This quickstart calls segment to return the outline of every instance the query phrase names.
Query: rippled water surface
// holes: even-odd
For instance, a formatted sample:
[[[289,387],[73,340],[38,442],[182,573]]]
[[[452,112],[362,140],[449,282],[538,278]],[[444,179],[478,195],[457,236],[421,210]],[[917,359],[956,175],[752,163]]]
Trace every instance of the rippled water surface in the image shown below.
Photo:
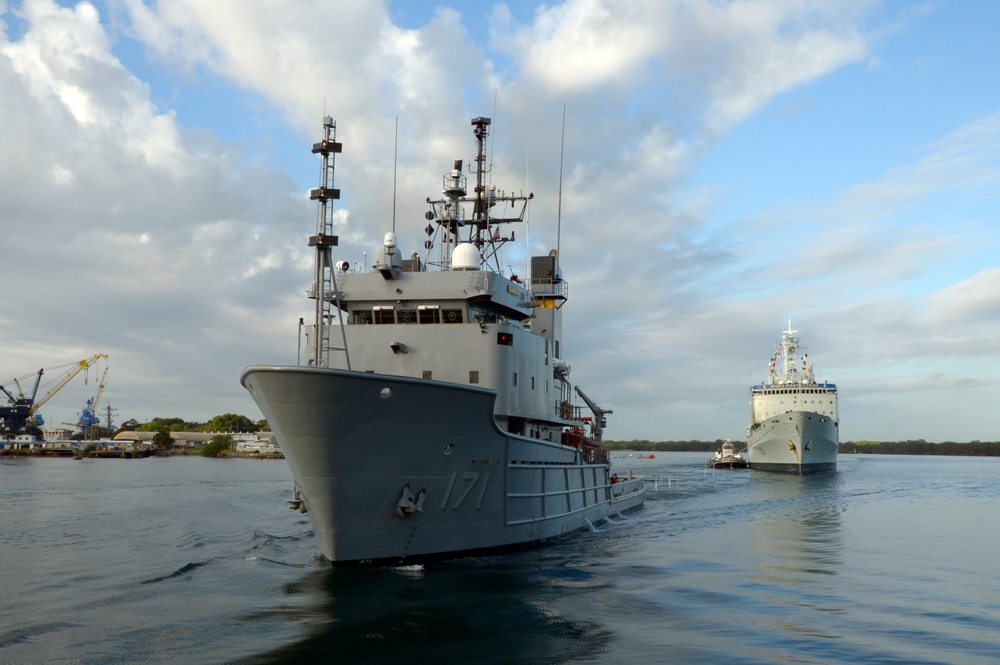
[[[746,471],[706,471],[704,453],[659,453],[654,459],[615,457],[616,470],[642,472],[652,480],[645,508],[572,537],[525,553],[398,569],[366,570],[324,568],[306,517],[285,508],[291,480],[285,462],[191,458],[127,460],[0,459],[0,663],[273,663],[318,661],[380,663],[460,662],[495,663],[1000,663],[1000,581],[995,564],[1000,551],[1000,459],[841,455],[837,474],[800,478]]]

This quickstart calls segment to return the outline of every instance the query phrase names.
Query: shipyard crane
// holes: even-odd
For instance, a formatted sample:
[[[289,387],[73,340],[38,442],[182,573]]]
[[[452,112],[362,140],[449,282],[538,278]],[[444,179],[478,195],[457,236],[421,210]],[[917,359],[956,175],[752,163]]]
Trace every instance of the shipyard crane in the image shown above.
[[[26,397],[17,378],[13,379],[13,384],[16,388],[18,396],[17,397],[4,386],[0,384],[0,389],[8,398],[9,403],[5,406],[0,406],[0,431],[4,434],[12,434],[18,432],[25,427],[29,417],[29,411],[38,388],[39,381],[44,371],[40,368],[36,378],[34,390],[31,397]]]
[[[10,403],[15,404],[26,399],[20,385],[19,381],[15,378],[12,382],[16,388],[18,393],[18,397],[16,397],[8,390],[6,386],[0,385],[0,390],[7,396]],[[38,376],[39,380],[43,370],[39,370]],[[36,381],[36,392],[37,390],[37,379]]]
[[[84,432],[90,427],[100,424],[100,417],[98,414],[99,404],[106,382],[108,368],[105,368],[96,394],[94,398],[88,398],[79,418],[79,421],[75,423],[64,423],[62,424],[78,427]]]
[[[596,440],[601,441],[603,430],[607,423],[605,416],[614,412],[608,409],[604,409],[600,407],[594,402],[576,385],[575,390],[584,401],[594,414],[595,418],[591,425],[591,436]]]
[[[58,380],[56,384],[31,407],[28,415],[32,415],[53,396],[81,371],[86,370],[101,359],[107,359],[108,355],[99,353],[94,355],[89,358],[81,360],[77,363],[62,377]],[[84,384],[88,382],[85,374]]]
[[[36,377],[31,399],[33,400],[37,392],[43,371],[43,369],[40,369],[36,376]],[[25,396],[21,388],[18,377],[12,380],[13,381],[18,391],[20,399],[25,399]]]
[[[96,354],[74,364],[41,398],[35,400],[44,368],[40,369],[37,374],[34,389],[29,397],[24,394],[17,379],[13,382],[20,397],[16,397],[6,388],[0,385],[0,389],[9,399],[9,406],[0,406],[0,431],[14,433],[25,428],[34,426],[36,412],[50,399],[80,372],[86,370],[92,365],[101,359],[107,359],[107,354]]]
[[[106,384],[106,381],[108,370],[107,366],[104,370],[97,392],[94,399],[93,406],[93,411],[96,416],[99,408],[99,404]],[[98,420],[99,423],[99,417]]]
[[[29,401],[34,399],[34,396],[37,392],[40,380],[44,370],[40,369],[37,374],[34,387],[31,398],[26,398],[21,386],[18,378],[14,378],[12,382],[16,388],[19,397],[14,397],[12,393],[4,386],[0,384],[0,391],[7,395],[9,401],[13,404],[19,402]]]

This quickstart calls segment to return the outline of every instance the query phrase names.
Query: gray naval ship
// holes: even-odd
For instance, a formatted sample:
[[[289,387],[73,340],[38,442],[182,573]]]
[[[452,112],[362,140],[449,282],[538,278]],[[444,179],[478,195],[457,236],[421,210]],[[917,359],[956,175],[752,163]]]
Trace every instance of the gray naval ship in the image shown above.
[[[751,469],[789,473],[802,475],[835,471],[839,447],[839,423],[836,384],[816,381],[812,364],[808,362],[808,355],[804,354],[799,368],[798,351],[802,348],[789,319],[788,329],[782,333],[781,343],[770,360],[770,373],[766,381],[750,388],[750,418],[747,438],[748,460]]]
[[[332,203],[340,194],[333,186],[334,157],[341,149],[333,120],[324,118],[324,139],[312,147],[323,158],[323,185],[310,193],[319,203],[318,232],[309,239],[317,260],[311,297],[316,300],[315,320],[305,328],[304,365],[247,367],[240,379],[267,418],[294,476],[291,506],[309,514],[322,554],[334,564],[401,565],[509,550],[569,534],[643,504],[645,488],[642,478],[613,473],[601,437],[608,413],[577,387],[575,392],[587,407],[576,405],[569,366],[563,359],[561,313],[569,292],[555,252],[531,259],[529,280],[501,272],[501,247],[514,239],[514,225],[523,221],[531,196],[506,195],[487,185],[486,141],[491,121],[482,117],[471,120],[476,141],[475,186],[470,195],[460,159],[443,178],[443,198],[427,201],[425,257],[414,252],[404,259],[394,232],[386,233],[370,270],[355,271],[345,262],[332,263],[333,233]]]

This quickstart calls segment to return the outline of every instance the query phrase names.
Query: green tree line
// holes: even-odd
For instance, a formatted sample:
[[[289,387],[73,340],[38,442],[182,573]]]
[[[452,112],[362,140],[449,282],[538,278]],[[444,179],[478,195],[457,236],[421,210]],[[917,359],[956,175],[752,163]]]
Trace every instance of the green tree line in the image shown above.
[[[661,441],[637,440],[623,441],[605,440],[602,445],[611,450],[640,451],[670,451],[713,452],[722,447],[723,439],[713,441],[699,441],[695,440],[681,441]]]
[[[934,443],[921,439],[893,442],[880,442],[864,441],[840,443],[840,454],[887,454],[920,455],[971,456],[1000,456],[1000,442],[993,442],[973,441],[964,443],[958,442],[950,442]]]
[[[141,424],[134,420],[125,421],[119,431],[155,432],[152,442],[157,449],[169,449],[172,445],[171,432],[239,432],[254,433],[270,430],[266,420],[254,421],[242,415],[228,413],[216,416],[204,423],[187,421],[181,418],[156,417],[145,423]],[[218,434],[203,450],[201,454],[214,457],[233,447],[232,436]]]
[[[127,430],[151,432],[242,432],[253,433],[270,430],[266,420],[254,421],[243,415],[227,413],[213,417],[208,421],[203,423],[187,421],[181,418],[172,418],[156,417],[145,423],[140,424],[133,420],[123,424],[122,429]]]
[[[981,441],[932,443],[922,439],[890,442],[864,441],[840,442],[840,454],[881,454],[914,455],[972,456],[1000,456],[1000,442],[985,442]],[[658,441],[640,440],[620,441],[608,440],[604,441],[605,447],[612,450],[641,451],[675,451],[708,452],[717,451],[724,441],[719,439],[714,441]],[[744,442],[735,442],[738,449],[744,446]]]

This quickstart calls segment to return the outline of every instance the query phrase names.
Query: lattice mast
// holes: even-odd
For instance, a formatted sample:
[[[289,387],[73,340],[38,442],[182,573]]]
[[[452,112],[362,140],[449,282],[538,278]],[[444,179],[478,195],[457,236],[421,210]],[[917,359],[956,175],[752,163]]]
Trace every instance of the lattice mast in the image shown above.
[[[429,256],[434,243],[430,236],[440,234],[438,266],[447,269],[451,267],[451,257],[456,245],[462,241],[473,243],[480,252],[482,264],[501,272],[499,249],[516,238],[513,229],[506,235],[502,225],[523,222],[528,203],[534,194],[522,195],[498,193],[495,187],[487,184],[486,177],[490,170],[486,155],[486,144],[492,119],[478,116],[471,121],[476,142],[476,154],[473,167],[476,180],[472,196],[467,196],[467,179],[463,171],[463,159],[455,160],[453,170],[443,175],[442,199],[426,201],[431,207],[425,218],[436,222],[438,229],[428,224],[426,232],[429,237],[424,244]],[[499,204],[507,213],[496,217],[490,212]],[[472,219],[466,219],[465,204],[472,204]]]
[[[348,370],[350,365],[336,279],[336,272],[332,257],[332,248],[338,245],[338,236],[333,234],[334,217],[334,201],[340,198],[340,190],[334,187],[335,155],[342,152],[342,144],[336,141],[336,122],[329,116],[323,116],[323,139],[312,146],[312,153],[322,155],[321,186],[310,191],[310,200],[318,200],[317,233],[309,238],[309,246],[316,249],[313,291],[308,295],[316,300],[313,356],[316,366],[330,367],[329,354],[331,349],[328,330],[333,324],[333,310],[336,309],[344,346],[335,348],[344,352]]]

